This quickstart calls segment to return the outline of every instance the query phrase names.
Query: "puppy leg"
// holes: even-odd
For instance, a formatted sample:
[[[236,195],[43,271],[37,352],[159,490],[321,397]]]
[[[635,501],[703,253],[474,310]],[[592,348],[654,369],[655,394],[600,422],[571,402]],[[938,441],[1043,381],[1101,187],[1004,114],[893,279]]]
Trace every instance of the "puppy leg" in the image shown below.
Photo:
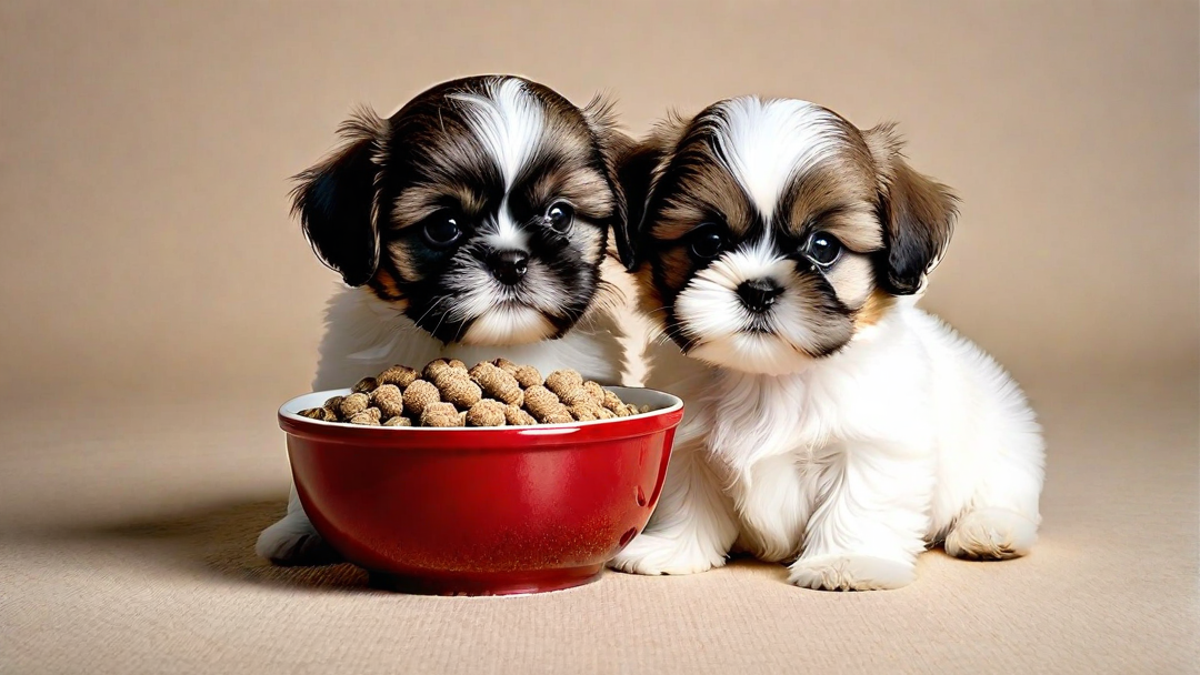
[[[319,565],[340,562],[340,557],[323,539],[317,532],[304,511],[293,482],[290,495],[287,514],[260,534],[256,544],[256,554],[277,565],[286,566]]]
[[[818,506],[809,521],[802,556],[790,566],[790,582],[803,587],[827,590],[874,590],[899,588],[913,582],[916,556],[926,548],[923,539],[929,525],[929,505],[932,483],[931,463],[919,453],[906,452],[896,447],[855,445],[837,448],[808,479],[817,481]]]
[[[1029,437],[1024,446],[1003,453],[997,452],[983,473],[969,504],[962,510],[943,542],[945,551],[952,556],[968,559],[1005,559],[1027,555],[1035,543],[1040,522],[1039,501],[1043,480],[1041,441],[1039,437]]]
[[[670,574],[675,575],[698,573],[724,565],[729,551],[737,537],[738,529],[729,499],[722,492],[716,477],[694,447],[675,449],[660,500],[647,528],[610,562],[610,567],[624,572],[648,575]]]

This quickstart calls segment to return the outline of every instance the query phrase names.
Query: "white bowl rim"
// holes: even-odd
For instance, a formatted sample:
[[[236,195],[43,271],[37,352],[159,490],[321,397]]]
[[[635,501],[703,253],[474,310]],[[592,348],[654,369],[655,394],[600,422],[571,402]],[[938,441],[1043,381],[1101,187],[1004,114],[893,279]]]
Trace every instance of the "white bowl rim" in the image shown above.
[[[647,412],[625,417],[591,421],[520,426],[480,427],[389,427],[369,425],[352,425],[346,422],[328,422],[299,415],[300,411],[321,406],[330,397],[350,395],[352,388],[317,391],[294,397],[281,405],[277,413],[282,417],[297,422],[345,429],[349,427],[362,430],[385,430],[389,433],[400,431],[426,433],[449,432],[494,432],[506,429],[518,429],[526,433],[537,433],[543,430],[550,434],[558,430],[617,423],[634,419],[666,414],[677,411],[683,407],[683,401],[675,395],[652,389],[640,387],[605,386],[604,389],[614,391],[625,403],[633,403],[627,397],[658,399],[663,405]],[[654,405],[653,401],[645,404]]]

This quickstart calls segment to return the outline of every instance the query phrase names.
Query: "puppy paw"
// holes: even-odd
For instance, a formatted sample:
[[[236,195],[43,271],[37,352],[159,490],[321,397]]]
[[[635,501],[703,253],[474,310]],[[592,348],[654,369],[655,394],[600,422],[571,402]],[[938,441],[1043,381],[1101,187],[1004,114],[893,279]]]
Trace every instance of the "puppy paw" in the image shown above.
[[[914,580],[915,568],[913,564],[872,556],[847,554],[833,554],[798,560],[790,566],[789,581],[797,586],[819,590],[887,590],[899,588],[909,584]]]
[[[700,573],[724,565],[726,560],[724,553],[713,551],[705,551],[694,542],[649,533],[643,533],[632,540],[629,545],[608,564],[610,568],[627,573],[645,575],[683,575]]]
[[[258,538],[256,545],[256,554],[276,565],[285,566],[301,566],[330,564],[341,561],[341,557],[332,549],[316,531],[309,520],[302,514],[291,513],[263,531]]]
[[[982,560],[996,560],[1013,558],[1028,554],[1037,539],[1037,522],[1015,511],[997,508],[985,508],[969,511],[962,515],[945,538],[944,549],[948,554],[959,558]]]

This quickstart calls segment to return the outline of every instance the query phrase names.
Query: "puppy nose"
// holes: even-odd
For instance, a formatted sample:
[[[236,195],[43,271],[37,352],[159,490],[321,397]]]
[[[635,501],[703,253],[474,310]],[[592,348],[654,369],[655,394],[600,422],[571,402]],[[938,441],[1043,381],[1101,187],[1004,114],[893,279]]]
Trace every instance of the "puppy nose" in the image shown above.
[[[742,282],[737,288],[737,292],[744,306],[749,310],[756,313],[762,313],[766,311],[774,304],[775,300],[785,290],[772,281],[765,278]]]
[[[502,283],[508,285],[515,285],[521,280],[527,271],[529,255],[523,251],[507,250],[493,253],[488,258],[488,266],[493,276]]]

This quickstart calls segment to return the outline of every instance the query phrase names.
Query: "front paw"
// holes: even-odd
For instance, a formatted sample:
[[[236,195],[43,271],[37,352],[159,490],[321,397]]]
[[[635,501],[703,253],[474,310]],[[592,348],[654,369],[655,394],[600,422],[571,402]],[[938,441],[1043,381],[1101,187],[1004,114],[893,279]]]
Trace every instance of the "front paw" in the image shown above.
[[[724,551],[706,551],[687,537],[672,538],[652,533],[643,533],[632,540],[629,545],[608,564],[612,569],[632,574],[649,575],[681,575],[701,573],[725,564],[726,558]]]
[[[915,565],[873,556],[848,554],[835,554],[800,559],[791,565],[789,581],[797,586],[819,590],[887,590],[899,588],[911,583],[915,576]]]
[[[277,566],[299,566],[331,564],[341,561],[341,557],[325,542],[302,512],[292,512],[263,531],[258,538],[256,545],[256,553]]]

